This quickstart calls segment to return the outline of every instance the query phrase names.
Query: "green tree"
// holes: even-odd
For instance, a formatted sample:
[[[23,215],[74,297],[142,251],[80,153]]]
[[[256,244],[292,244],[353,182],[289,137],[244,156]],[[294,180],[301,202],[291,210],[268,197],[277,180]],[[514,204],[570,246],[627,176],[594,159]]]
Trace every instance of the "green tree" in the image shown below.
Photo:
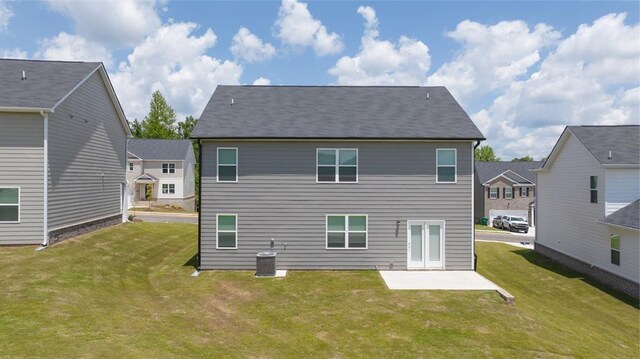
[[[514,158],[510,161],[515,162],[532,162],[535,160],[532,157],[527,155],[528,156],[526,156],[519,158]]]
[[[188,139],[193,131],[197,123],[197,119],[196,119],[192,116],[187,116],[183,122],[179,123],[178,124],[178,128],[180,137],[183,139]]]
[[[189,139],[190,136],[198,121],[192,116],[187,116],[184,121],[178,124],[178,128],[180,137],[184,139]],[[192,144],[196,160],[195,167],[195,181],[196,201],[196,205],[199,209],[199,185],[200,187],[199,178],[200,165],[199,162],[199,149],[198,141],[194,140],[193,139]]]
[[[134,138],[142,138],[143,130],[143,124],[136,119],[133,120],[135,121],[129,123],[132,134]]]
[[[176,117],[175,112],[167,103],[160,91],[157,90],[152,93],[152,99],[150,103],[150,111],[141,124],[141,129],[139,138],[168,139],[176,139],[180,138],[178,126],[176,124]]]
[[[491,162],[500,161],[500,158],[496,157],[495,153],[493,149],[493,148],[488,145],[484,145],[475,149],[475,159],[476,161],[485,162]]]

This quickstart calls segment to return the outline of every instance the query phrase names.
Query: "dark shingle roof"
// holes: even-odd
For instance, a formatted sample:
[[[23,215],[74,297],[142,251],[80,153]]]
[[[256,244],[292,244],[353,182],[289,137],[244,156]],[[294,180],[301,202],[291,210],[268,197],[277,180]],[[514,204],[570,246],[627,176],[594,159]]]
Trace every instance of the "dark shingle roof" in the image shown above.
[[[568,128],[594,156],[601,164],[640,164],[640,126],[636,125],[628,125],[624,126],[568,126]],[[611,150],[612,158],[607,158]]]
[[[284,138],[387,139],[485,139],[482,134],[445,87],[334,86],[218,86],[202,114],[193,133],[192,138]]]
[[[128,151],[134,155],[144,160],[184,160],[191,146],[191,140],[175,140],[153,139],[130,139],[128,142]]]
[[[639,199],[611,214],[605,218],[603,222],[609,224],[638,229],[640,229],[640,199]]]
[[[0,59],[0,107],[51,108],[94,70],[102,64],[97,62],[68,62]],[[23,70],[26,75],[27,80],[22,80]]]
[[[484,183],[498,176],[504,172],[510,170],[519,175],[525,178],[531,182],[535,183],[535,174],[530,171],[532,169],[538,168],[542,165],[542,161],[524,162],[511,162],[502,161],[498,162],[476,162],[475,167],[480,183]],[[509,175],[506,176],[517,181],[521,181],[517,176]]]

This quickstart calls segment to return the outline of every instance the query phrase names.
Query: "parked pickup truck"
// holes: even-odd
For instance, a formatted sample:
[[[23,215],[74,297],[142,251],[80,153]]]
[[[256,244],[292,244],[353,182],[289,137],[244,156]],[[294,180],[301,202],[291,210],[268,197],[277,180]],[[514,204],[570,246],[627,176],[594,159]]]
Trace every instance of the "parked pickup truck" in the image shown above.
[[[518,232],[523,231],[524,233],[528,233],[529,227],[528,223],[524,218],[515,216],[502,216],[499,223],[499,228],[503,229],[507,229],[510,231],[514,231]]]

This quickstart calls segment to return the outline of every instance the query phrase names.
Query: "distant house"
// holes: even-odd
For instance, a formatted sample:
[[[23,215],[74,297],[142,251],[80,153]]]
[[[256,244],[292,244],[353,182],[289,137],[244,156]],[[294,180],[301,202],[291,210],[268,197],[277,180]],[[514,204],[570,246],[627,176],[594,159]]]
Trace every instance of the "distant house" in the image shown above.
[[[640,196],[640,126],[569,126],[564,131],[542,168],[536,171],[538,192],[537,200],[538,218],[535,247],[537,251],[579,271],[583,272],[630,294],[638,297],[640,274],[640,245],[638,203]]]
[[[475,162],[476,176],[475,185],[476,189],[475,212],[476,223],[484,217],[489,218],[489,225],[496,216],[503,215],[519,216],[528,220],[530,226],[535,226],[535,197],[536,193],[535,182],[535,175],[531,170],[539,167],[543,162],[536,161],[532,162]]]
[[[126,195],[126,142],[131,133],[120,105],[102,63],[17,60],[0,59],[0,244],[14,245],[23,244],[47,244],[84,232],[125,221],[127,216]]]
[[[195,159],[191,140],[132,139],[128,143],[128,153],[127,176],[130,198],[129,202],[130,206],[173,206],[192,211],[195,210]]]
[[[269,248],[270,238],[274,238],[278,267],[285,269],[370,269],[381,268],[410,269],[474,270],[473,181],[474,146],[485,138],[445,87],[218,86],[200,118],[192,136],[199,140],[201,148],[201,205],[199,235],[200,269],[253,269],[256,264],[256,253]]]

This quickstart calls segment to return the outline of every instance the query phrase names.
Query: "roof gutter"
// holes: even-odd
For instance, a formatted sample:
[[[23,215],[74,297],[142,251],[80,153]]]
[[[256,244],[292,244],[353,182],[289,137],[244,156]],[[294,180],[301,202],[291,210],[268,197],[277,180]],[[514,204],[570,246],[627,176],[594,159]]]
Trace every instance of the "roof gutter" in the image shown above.
[[[606,222],[601,220],[598,220],[597,223],[599,223],[603,224],[617,227],[631,230],[640,231],[640,228],[638,228],[627,226],[611,223]]]
[[[10,107],[0,106],[0,112],[10,112],[31,113],[38,113],[42,114],[46,112],[54,113],[54,109],[49,108],[29,107]]]

